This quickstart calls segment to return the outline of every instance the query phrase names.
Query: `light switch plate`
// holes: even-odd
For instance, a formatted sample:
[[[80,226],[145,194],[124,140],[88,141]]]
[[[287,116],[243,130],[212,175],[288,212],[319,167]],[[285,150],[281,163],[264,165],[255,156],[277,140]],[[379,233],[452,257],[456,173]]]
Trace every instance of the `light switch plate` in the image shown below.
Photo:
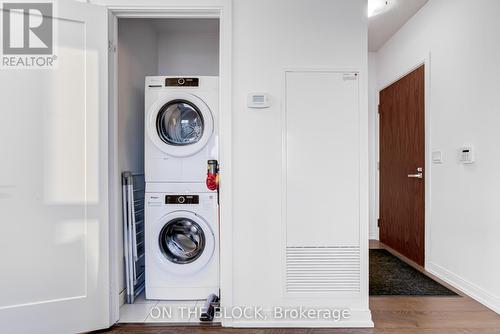
[[[443,162],[442,156],[442,152],[440,151],[433,151],[432,154],[432,160],[433,164],[442,164]]]

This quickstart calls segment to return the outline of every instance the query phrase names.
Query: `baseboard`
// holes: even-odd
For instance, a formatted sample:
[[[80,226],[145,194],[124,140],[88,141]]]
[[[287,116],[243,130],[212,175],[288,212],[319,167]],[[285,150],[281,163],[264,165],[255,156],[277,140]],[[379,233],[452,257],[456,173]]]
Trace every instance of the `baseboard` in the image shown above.
[[[352,328],[373,328],[375,324],[371,321],[359,322],[350,321],[334,322],[323,322],[301,321],[237,321],[233,321],[232,327],[235,328],[345,328],[343,329]]]
[[[379,240],[379,228],[377,228],[379,227],[375,228],[375,230],[370,229],[369,234],[369,239],[372,240]]]
[[[481,288],[466,280],[446,269],[434,263],[430,262],[426,266],[426,270],[440,279],[474,299],[492,310],[500,315],[500,298],[493,295]]]
[[[234,319],[232,322],[231,327],[240,328],[373,328],[374,324],[371,318],[371,313],[369,310],[365,311],[357,311],[351,310],[352,316],[348,319],[337,321],[313,320],[265,320],[261,321],[257,320],[238,320]],[[225,325],[223,321],[223,326]]]

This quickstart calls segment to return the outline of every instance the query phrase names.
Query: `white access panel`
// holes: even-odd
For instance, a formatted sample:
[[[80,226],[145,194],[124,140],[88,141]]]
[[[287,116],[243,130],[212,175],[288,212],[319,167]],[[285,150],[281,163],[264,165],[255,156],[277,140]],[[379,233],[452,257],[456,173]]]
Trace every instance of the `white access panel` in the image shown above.
[[[351,72],[306,71],[302,72],[286,72],[285,132],[284,189],[284,213],[286,225],[286,249],[298,247],[356,247],[351,250],[356,253],[359,246],[360,164],[360,133],[358,97],[358,75]]]

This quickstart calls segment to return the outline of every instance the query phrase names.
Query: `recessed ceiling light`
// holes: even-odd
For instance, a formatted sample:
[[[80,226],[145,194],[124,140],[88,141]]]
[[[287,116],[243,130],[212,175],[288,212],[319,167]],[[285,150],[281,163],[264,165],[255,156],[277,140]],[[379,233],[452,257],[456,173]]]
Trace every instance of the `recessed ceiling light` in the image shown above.
[[[368,0],[368,17],[376,16],[377,15],[385,11],[389,6],[389,0]]]

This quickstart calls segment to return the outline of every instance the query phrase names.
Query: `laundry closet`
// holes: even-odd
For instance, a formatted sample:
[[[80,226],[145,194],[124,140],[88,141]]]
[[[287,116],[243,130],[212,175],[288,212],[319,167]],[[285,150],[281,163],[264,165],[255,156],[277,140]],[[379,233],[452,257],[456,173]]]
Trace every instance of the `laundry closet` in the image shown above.
[[[117,226],[116,231],[116,264],[118,275],[116,293],[120,294],[120,309],[119,322],[196,322],[202,316],[207,297],[211,296],[215,301],[219,294],[219,219],[217,182],[219,90],[219,18],[117,18],[117,41],[113,48],[116,58],[116,118],[111,122],[115,124],[115,150],[111,150],[115,160],[114,177],[116,183],[114,201]],[[207,170],[209,163],[212,171],[207,182]],[[123,183],[129,184],[129,191],[123,191]]]

